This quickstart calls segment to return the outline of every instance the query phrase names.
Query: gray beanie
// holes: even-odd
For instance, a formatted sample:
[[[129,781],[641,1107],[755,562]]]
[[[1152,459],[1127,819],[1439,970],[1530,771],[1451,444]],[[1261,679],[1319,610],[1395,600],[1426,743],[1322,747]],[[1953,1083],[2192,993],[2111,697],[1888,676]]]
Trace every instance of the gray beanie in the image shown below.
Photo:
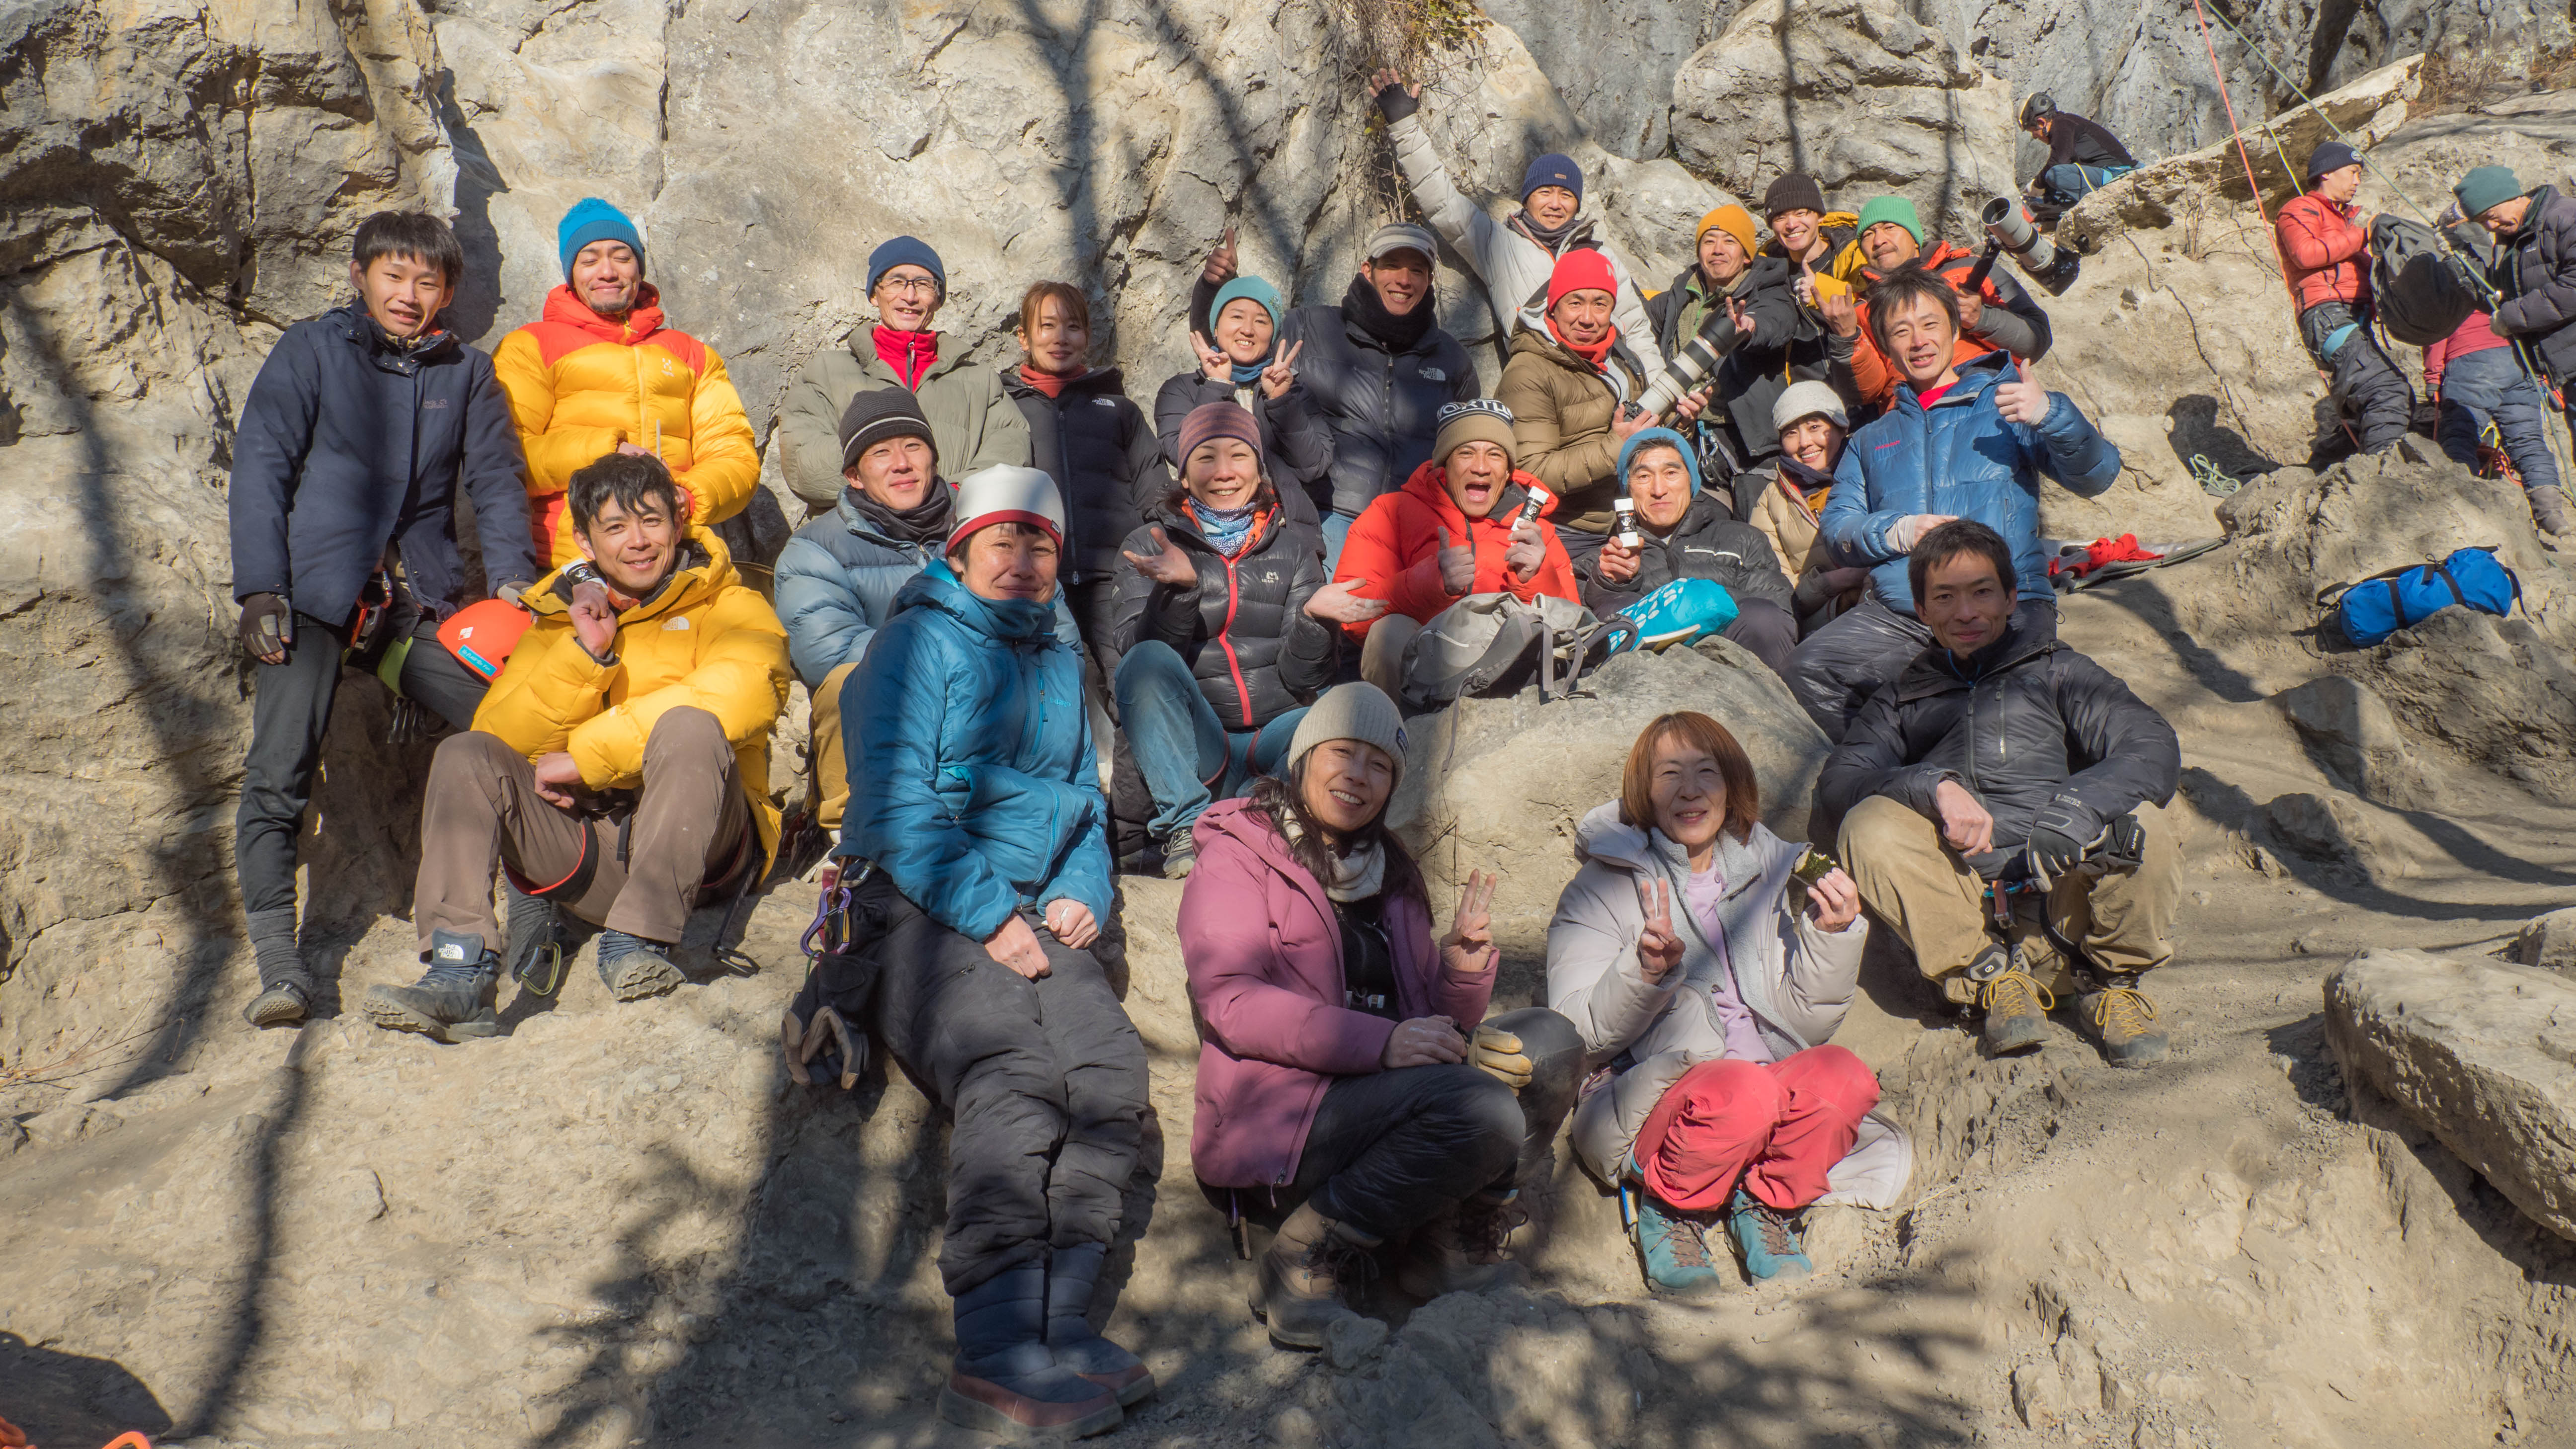
[[[1310,706],[1295,732],[1281,771],[1288,772],[1314,747],[1331,740],[1353,739],[1384,751],[1394,763],[1394,784],[1400,785],[1404,764],[1405,740],[1401,714],[1395,702],[1378,686],[1365,682],[1349,682],[1328,689]]]

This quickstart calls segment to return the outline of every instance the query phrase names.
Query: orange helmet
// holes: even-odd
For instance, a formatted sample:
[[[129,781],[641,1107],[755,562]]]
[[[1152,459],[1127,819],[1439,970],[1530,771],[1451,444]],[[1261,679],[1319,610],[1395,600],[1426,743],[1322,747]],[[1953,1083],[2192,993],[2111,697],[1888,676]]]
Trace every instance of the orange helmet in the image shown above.
[[[533,615],[522,607],[496,598],[465,606],[441,625],[437,640],[471,670],[487,680],[495,678],[533,621]]]

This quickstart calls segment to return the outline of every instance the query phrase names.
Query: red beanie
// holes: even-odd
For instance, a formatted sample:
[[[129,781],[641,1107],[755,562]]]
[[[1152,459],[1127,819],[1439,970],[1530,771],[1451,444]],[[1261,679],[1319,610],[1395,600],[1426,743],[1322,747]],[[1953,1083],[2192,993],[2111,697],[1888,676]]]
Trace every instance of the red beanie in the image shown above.
[[[1617,285],[1608,257],[1600,251],[1589,247],[1577,247],[1559,256],[1552,273],[1547,292],[1546,310],[1551,312],[1566,294],[1579,290],[1598,290],[1616,295]]]

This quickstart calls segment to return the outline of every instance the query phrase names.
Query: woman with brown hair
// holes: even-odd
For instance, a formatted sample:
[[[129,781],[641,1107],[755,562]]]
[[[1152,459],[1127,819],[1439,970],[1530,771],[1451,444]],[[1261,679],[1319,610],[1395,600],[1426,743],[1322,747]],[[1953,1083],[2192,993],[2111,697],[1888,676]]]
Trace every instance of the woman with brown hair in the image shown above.
[[[1758,781],[1742,746],[1710,716],[1686,711],[1658,717],[1638,738],[1624,770],[1621,798],[1590,811],[1577,828],[1583,867],[1564,890],[1548,938],[1548,999],[1615,1074],[1576,1111],[1575,1151],[1600,1178],[1640,1190],[1635,1232],[1652,1287],[1690,1295],[1719,1286],[1701,1231],[1720,1217],[1755,1281],[1811,1271],[1788,1216],[1830,1195],[1882,1206],[1892,1202],[1910,1167],[1910,1151],[1893,1126],[1865,1118],[1879,1098],[1873,1072],[1847,1049],[1825,1044],[1852,1001],[1867,933],[1854,883],[1837,867],[1804,882],[1794,872],[1805,851],[1761,825]]]

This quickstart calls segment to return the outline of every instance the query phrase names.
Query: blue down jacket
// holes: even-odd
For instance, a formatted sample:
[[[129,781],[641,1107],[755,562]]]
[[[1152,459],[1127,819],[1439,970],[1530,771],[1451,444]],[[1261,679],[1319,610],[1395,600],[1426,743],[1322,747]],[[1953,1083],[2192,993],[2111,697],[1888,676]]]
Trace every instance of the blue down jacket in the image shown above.
[[[2122,456],[2061,393],[2051,393],[2051,409],[2036,428],[2011,422],[2001,416],[1992,391],[2012,376],[2012,359],[1998,351],[1958,365],[1958,381],[1927,410],[1910,385],[1900,385],[1891,409],[1850,437],[1819,523],[1824,537],[1840,559],[1871,567],[1870,588],[1882,604],[1907,615],[1915,613],[1905,553],[1890,546],[1888,532],[1906,514],[1944,514],[1985,523],[2014,549],[2020,597],[2045,600],[2054,596],[2039,543],[2037,501],[2043,472],[2079,496],[2094,496],[2108,489],[2120,474]]]
[[[960,584],[943,565],[925,570],[901,587],[894,618],[880,629],[843,693],[845,740],[853,788],[839,854],[867,859],[886,872],[903,895],[937,920],[976,942],[988,939],[1021,906],[1071,897],[1107,925],[1111,902],[1107,817],[1081,685],[1081,650],[1058,637],[1056,608],[1025,601],[983,599]]]

